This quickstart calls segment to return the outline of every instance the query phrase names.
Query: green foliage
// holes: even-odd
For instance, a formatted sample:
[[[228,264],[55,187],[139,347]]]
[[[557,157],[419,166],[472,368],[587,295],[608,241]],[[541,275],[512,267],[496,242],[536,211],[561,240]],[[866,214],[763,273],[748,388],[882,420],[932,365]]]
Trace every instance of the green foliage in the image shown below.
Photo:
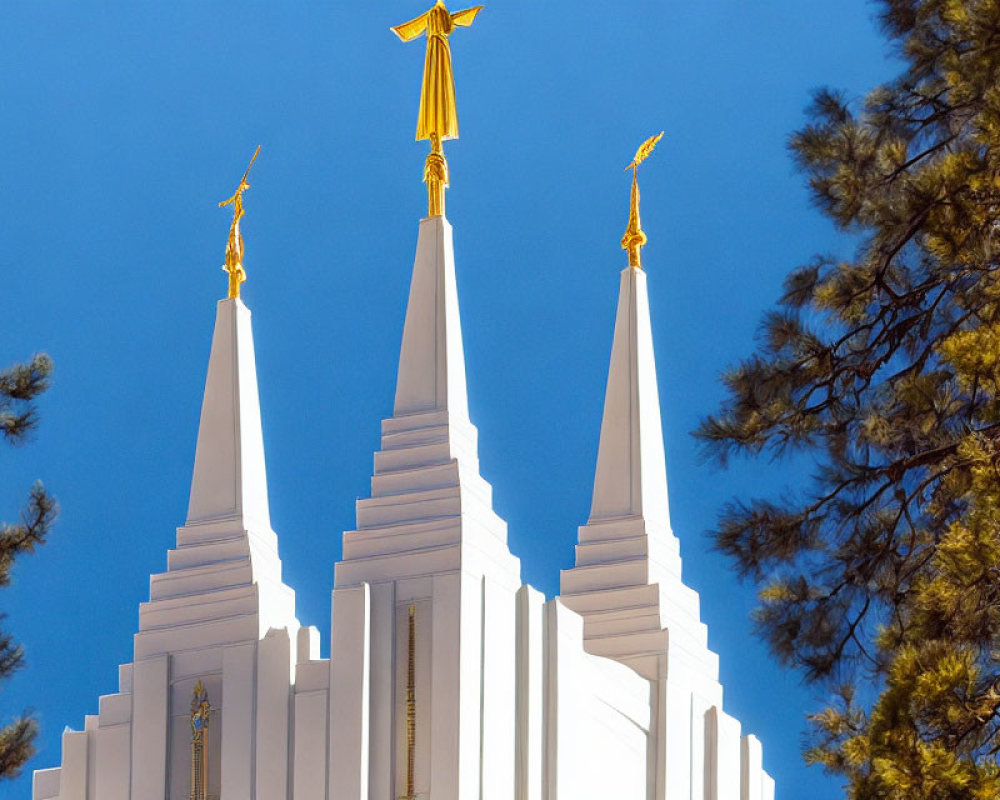
[[[25,364],[16,364],[0,373],[0,433],[9,443],[16,444],[22,442],[27,435],[37,424],[36,410],[32,401],[47,388],[52,368],[51,360],[43,353],[34,356],[30,362]]]
[[[52,368],[51,362],[46,355],[36,355],[29,363],[16,365],[0,372],[0,432],[10,444],[22,443],[37,424],[35,400],[47,387]],[[17,556],[31,552],[42,543],[57,513],[57,503],[37,482],[31,490],[19,523],[0,524],[0,587],[9,585],[11,569]],[[0,779],[18,775],[23,765],[34,753],[33,740],[37,731],[36,722],[26,713],[0,729]],[[24,661],[22,648],[16,644],[9,633],[0,630],[0,681],[23,666]]]
[[[704,420],[697,434],[721,464],[733,455],[807,453],[818,465],[810,490],[800,497],[734,502],[722,512],[715,544],[761,586],[755,622],[777,657],[835,695],[828,707],[809,718],[813,740],[806,758],[847,779],[853,799],[964,800],[1000,797],[1000,318],[1000,0],[881,0],[880,19],[906,69],[855,106],[831,90],[817,93],[807,125],[791,139],[791,150],[810,183],[817,206],[840,228],[858,236],[862,244],[852,260],[817,260],[789,274],[779,309],[765,317],[760,351],[725,374],[728,397],[719,413]]]

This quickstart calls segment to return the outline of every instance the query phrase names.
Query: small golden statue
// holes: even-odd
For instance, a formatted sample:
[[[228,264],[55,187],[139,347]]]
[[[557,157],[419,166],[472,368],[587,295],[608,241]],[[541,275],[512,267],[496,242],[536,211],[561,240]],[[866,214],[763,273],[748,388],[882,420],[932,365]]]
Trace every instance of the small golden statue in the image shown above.
[[[471,26],[482,5],[453,13],[448,11],[442,0],[437,0],[432,8],[417,18],[391,29],[402,41],[407,42],[426,32],[427,44],[416,136],[417,141],[430,140],[431,152],[426,159],[423,179],[428,187],[428,216],[440,216],[444,214],[444,190],[448,185],[448,170],[442,147],[442,141],[458,138],[458,122],[450,48],[448,37],[457,26]]]
[[[231,225],[225,253],[225,263],[222,268],[229,276],[228,298],[238,298],[240,294],[240,286],[246,279],[246,273],[242,263],[244,252],[244,245],[240,230],[240,221],[244,213],[242,201],[242,193],[250,187],[246,179],[261,149],[259,144],[246,170],[235,193],[229,198],[219,203],[219,207],[234,205],[234,216]]]
[[[208,734],[211,709],[206,691],[200,679],[194,688],[192,697],[190,722],[192,731],[191,746],[191,779],[190,800],[209,800],[208,793]]]
[[[647,242],[647,238],[641,227],[639,211],[640,195],[637,180],[637,168],[651,153],[664,134],[660,132],[646,140],[638,149],[634,158],[625,170],[633,170],[629,221],[627,229],[621,241],[621,247],[629,253],[629,265],[634,268],[641,269],[641,249]]]

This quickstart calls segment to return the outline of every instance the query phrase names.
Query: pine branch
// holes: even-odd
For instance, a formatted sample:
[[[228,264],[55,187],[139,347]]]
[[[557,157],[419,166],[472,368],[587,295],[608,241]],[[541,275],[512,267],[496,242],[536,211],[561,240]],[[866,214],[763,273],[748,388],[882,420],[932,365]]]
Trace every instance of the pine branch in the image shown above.
[[[775,656],[813,682],[848,685],[842,702],[811,718],[816,737],[806,757],[847,778],[853,800],[956,800],[1000,796],[1000,655],[1000,346],[1000,92],[1000,4],[992,0],[880,0],[883,25],[904,66],[901,76],[874,88],[860,104],[828,89],[816,93],[807,121],[789,145],[812,190],[813,202],[836,227],[857,233],[861,244],[851,260],[819,259],[790,273],[778,309],[764,317],[759,350],[724,374],[727,399],[696,431],[705,455],[724,465],[729,457],[806,453],[817,465],[807,489],[780,500],[735,500],[724,509],[714,532],[716,546],[761,587],[754,621]]]
[[[0,433],[10,443],[19,443],[36,427],[38,419],[34,402],[40,394],[48,388],[53,364],[46,354],[37,354],[27,364],[16,364],[0,372]]]
[[[5,441],[15,445],[21,443],[38,422],[35,400],[48,387],[53,365],[47,355],[38,354],[25,364],[17,364],[0,372],[0,433]],[[42,544],[58,512],[58,504],[39,481],[31,489],[19,523],[0,525],[0,588],[10,584],[12,567],[17,556],[33,552],[36,547]],[[27,713],[0,730],[0,779],[17,777],[25,763],[35,752],[33,742],[37,733],[37,723]],[[0,631],[0,680],[7,678],[24,664],[24,651],[6,631]]]
[[[26,508],[22,511],[20,524],[0,524],[0,587],[8,585],[10,581],[10,571],[16,557],[23,553],[32,553],[36,547],[44,543],[46,535],[58,513],[58,504],[54,498],[47,493],[40,481],[32,487]]]
[[[37,723],[28,716],[23,716],[0,730],[0,779],[17,777],[21,772],[23,765],[35,754],[34,740],[38,732]]]

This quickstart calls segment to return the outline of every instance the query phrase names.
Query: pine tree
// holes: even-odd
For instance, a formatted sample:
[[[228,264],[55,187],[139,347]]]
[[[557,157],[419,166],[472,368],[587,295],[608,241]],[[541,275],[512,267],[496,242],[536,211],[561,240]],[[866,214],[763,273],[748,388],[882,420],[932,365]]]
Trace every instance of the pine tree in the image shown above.
[[[22,443],[38,423],[35,400],[47,388],[52,368],[51,360],[46,355],[36,355],[29,363],[16,365],[0,372],[0,435],[13,446]],[[30,552],[45,541],[45,536],[57,513],[56,503],[39,481],[31,490],[19,524],[0,524],[0,587],[9,585],[11,569],[17,555]],[[27,713],[0,728],[0,779],[18,775],[22,766],[34,753],[33,741],[37,731],[37,724]],[[8,632],[0,630],[0,682],[24,665],[23,651]]]
[[[861,242],[852,259],[819,259],[790,273],[778,309],[765,316],[759,351],[724,374],[727,396],[720,411],[704,420],[697,433],[713,458],[796,454],[817,464],[807,490],[778,499],[736,500],[723,510],[714,534],[716,546],[761,587],[755,623],[777,657],[834,698],[809,720],[813,739],[805,757],[848,779],[850,797],[919,800],[1000,797],[1000,213],[1000,0],[880,0],[879,18],[904,71],[856,103],[829,89],[817,92],[807,125],[792,137],[791,149],[823,214]]]

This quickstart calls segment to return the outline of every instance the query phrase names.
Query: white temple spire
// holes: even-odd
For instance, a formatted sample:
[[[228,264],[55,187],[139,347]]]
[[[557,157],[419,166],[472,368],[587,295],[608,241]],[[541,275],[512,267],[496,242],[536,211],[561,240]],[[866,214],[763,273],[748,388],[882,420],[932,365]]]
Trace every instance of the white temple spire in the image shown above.
[[[177,531],[177,547],[168,553],[168,571],[151,577],[150,600],[140,608],[140,631],[136,639],[136,659],[172,650],[185,627],[230,619],[216,630],[220,642],[229,641],[238,627],[240,636],[255,641],[274,627],[299,628],[294,609],[294,592],[283,583],[277,537],[270,524],[263,443],[250,311],[238,297],[219,300],[205,386],[186,524]]]
[[[395,416],[431,412],[447,412],[452,421],[468,421],[465,364],[456,285],[452,227],[443,215],[423,219],[420,224],[415,262],[412,275],[399,362],[394,409]]]
[[[375,453],[370,496],[356,501],[356,530],[344,532],[341,561],[335,566],[329,707],[328,781],[316,797],[400,796],[450,799],[514,797],[517,685],[515,665],[517,596],[521,586],[519,562],[507,546],[507,525],[492,508],[492,488],[479,473],[477,430],[469,419],[451,226],[442,214],[421,219],[402,339],[393,416],[382,421],[381,449]],[[414,700],[408,707],[399,702],[409,691]]]
[[[591,522],[624,517],[644,517],[647,521],[669,526],[667,486],[660,411],[645,272],[640,268],[628,267],[622,271],[613,343],[607,384],[590,518]]]
[[[337,564],[335,586],[340,588],[407,575],[448,572],[459,565],[468,570],[481,569],[470,555],[481,550],[500,578],[514,588],[520,585],[519,562],[508,551],[506,525],[492,509],[492,489],[479,473],[478,434],[469,417],[464,353],[457,292],[452,226],[442,214],[421,219],[399,357],[393,417],[382,421],[382,449],[375,454],[371,496],[357,502],[357,530],[344,533],[343,560]]]
[[[589,523],[579,528],[575,567],[561,573],[561,596],[566,605],[584,616],[588,651],[620,660],[651,679],[662,672],[661,657],[665,654],[667,630],[672,640],[683,642],[698,664],[697,671],[711,683],[716,673],[715,656],[707,650],[706,630],[699,620],[697,595],[682,583],[679,544],[670,527],[663,438],[645,271],[630,265],[622,271]]]
[[[219,300],[201,415],[187,518],[187,526],[211,522],[232,521],[237,529],[270,530],[266,477],[250,312],[239,298]]]

